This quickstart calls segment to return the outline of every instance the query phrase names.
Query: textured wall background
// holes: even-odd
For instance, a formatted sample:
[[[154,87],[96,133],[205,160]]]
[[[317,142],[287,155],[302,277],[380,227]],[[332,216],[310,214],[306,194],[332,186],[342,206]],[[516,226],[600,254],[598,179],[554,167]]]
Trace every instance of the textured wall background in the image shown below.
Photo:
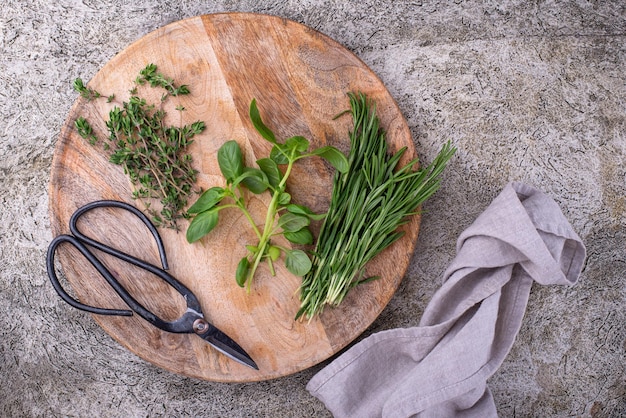
[[[324,406],[305,391],[305,384],[323,364],[289,377],[261,383],[223,384],[198,381],[167,373],[126,352],[85,315],[70,308],[58,299],[46,278],[44,259],[50,236],[47,187],[52,154],[58,132],[76,96],[70,85],[75,76],[89,80],[112,56],[147,33],[173,21],[201,14],[225,11],[250,11],[279,15],[311,26],[350,48],[378,74],[398,102],[412,130],[419,154],[428,162],[447,138],[460,148],[437,195],[426,204],[417,251],[398,293],[365,335],[381,330],[415,325],[453,255],[456,238],[510,180],[529,182],[554,197],[588,247],[588,262],[578,285],[572,288],[533,288],[525,320],[514,349],[490,382],[501,416],[574,416],[617,417],[626,415],[626,10],[624,1],[430,1],[322,0],[308,1],[226,0],[209,2],[138,0],[133,2],[84,0],[6,0],[0,7],[0,325],[0,416],[293,416],[327,416]]]

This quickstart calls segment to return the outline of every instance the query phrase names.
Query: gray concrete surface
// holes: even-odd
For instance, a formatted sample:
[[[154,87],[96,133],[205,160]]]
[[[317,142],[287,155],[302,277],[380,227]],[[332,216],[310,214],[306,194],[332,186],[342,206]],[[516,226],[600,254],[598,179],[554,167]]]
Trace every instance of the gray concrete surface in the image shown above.
[[[587,245],[589,258],[579,284],[571,289],[534,286],[521,332],[509,357],[490,382],[501,417],[544,417],[555,416],[626,417],[626,4],[622,1],[431,1],[321,0],[309,1],[223,0],[214,2],[137,0],[126,4],[118,0],[6,0],[0,6],[0,331],[0,417],[74,416],[125,417],[165,416],[284,417],[330,416],[322,404],[305,392],[305,384],[323,364],[292,376],[261,383],[239,384],[210,383],[181,377],[159,369],[127,352],[96,326],[89,316],[71,309],[57,298],[45,276],[44,256],[50,237],[47,186],[54,143],[75,96],[69,85],[77,75],[87,80],[117,52],[147,33],[170,22],[200,14],[224,11],[252,11],[284,16],[322,31],[355,52],[380,76],[398,102],[411,127],[419,153],[429,162],[446,138],[460,147],[439,193],[427,203],[417,251],[401,287],[385,311],[364,335],[390,328],[415,325],[453,255],[456,237],[487,205],[509,180],[531,183],[553,196]]]

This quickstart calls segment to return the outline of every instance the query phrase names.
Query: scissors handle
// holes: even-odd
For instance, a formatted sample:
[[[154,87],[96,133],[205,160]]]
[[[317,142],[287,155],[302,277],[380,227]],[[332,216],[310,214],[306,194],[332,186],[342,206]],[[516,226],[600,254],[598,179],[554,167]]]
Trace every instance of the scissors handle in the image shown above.
[[[140,219],[144,225],[148,228],[155,240],[163,269],[167,271],[168,267],[164,245],[156,227],[152,223],[145,214],[135,207],[124,202],[111,200],[98,200],[85,205],[76,210],[72,215],[69,222],[70,230],[73,235],[89,245],[100,250],[131,263],[139,262],[137,266],[142,267],[142,264],[148,264],[143,261],[119,251],[88,237],[79,231],[77,225],[79,218],[89,211],[97,208],[106,207],[119,208],[130,212]],[[125,260],[128,258],[134,261]]]
[[[55,290],[64,301],[75,308],[92,313],[102,315],[132,316],[134,312],[130,310],[110,309],[95,307],[81,303],[68,294],[62,286],[56,274],[56,270],[54,266],[55,255],[57,247],[63,243],[69,243],[79,250],[84,257],[89,261],[116,291],[118,294],[125,292],[117,280],[113,278],[108,270],[79,239],[70,235],[61,235],[52,240],[49,246],[46,260],[48,275]]]
[[[97,314],[106,315],[131,316],[134,312],[155,326],[166,331],[176,333],[187,333],[194,332],[193,323],[198,319],[203,318],[200,303],[190,290],[166,271],[167,264],[161,239],[156,229],[144,214],[134,207],[123,202],[106,200],[93,202],[78,209],[72,216],[70,220],[70,230],[73,235],[61,235],[55,238],[49,245],[47,256],[47,265],[48,275],[54,288],[64,301],[78,309]],[[86,236],[79,231],[77,225],[78,219],[87,212],[98,207],[113,207],[125,209],[139,217],[152,233],[157,243],[164,268],[161,268],[104,244]],[[174,321],[168,321],[161,319],[143,306],[124,288],[108,269],[90,250],[88,246],[92,247],[145,270],[161,278],[183,296],[187,304],[187,310],[181,317]],[[84,304],[70,296],[63,288],[59,282],[54,264],[57,247],[63,243],[67,243],[75,247],[94,267],[129,307],[132,310],[126,310],[99,308]]]

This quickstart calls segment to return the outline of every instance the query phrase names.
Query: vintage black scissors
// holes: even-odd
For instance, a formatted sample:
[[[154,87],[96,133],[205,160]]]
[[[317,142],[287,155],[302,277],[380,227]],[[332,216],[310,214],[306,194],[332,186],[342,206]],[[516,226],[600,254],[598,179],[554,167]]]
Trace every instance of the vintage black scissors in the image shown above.
[[[162,241],[156,228],[144,214],[136,208],[124,202],[108,200],[102,200],[90,203],[80,208],[71,216],[69,224],[71,235],[60,235],[50,243],[47,255],[47,272],[54,288],[63,300],[75,308],[100,315],[132,316],[134,312],[159,329],[173,333],[194,333],[206,341],[212,346],[233,360],[258,370],[256,363],[237,343],[205,319],[199,301],[189,289],[167,272],[168,266]],[[88,211],[103,207],[111,207],[124,209],[136,215],[149,229],[156,241],[162,264],[161,268],[106,245],[82,234],[77,227],[78,219]],[[148,310],[134,298],[128,292],[88,247],[92,247],[145,270],[161,278],[183,296],[187,304],[187,310],[181,317],[173,321],[163,320]],[[63,243],[67,243],[75,247],[94,267],[106,280],[128,306],[132,310],[106,309],[86,305],[71,297],[62,287],[57,277],[54,262],[57,247]]]

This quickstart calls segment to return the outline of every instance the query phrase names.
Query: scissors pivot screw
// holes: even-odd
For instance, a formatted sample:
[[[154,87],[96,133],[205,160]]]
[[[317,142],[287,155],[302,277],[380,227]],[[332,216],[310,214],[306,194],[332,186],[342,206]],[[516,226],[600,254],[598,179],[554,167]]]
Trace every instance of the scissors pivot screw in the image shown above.
[[[208,323],[203,319],[196,319],[193,324],[193,330],[198,334],[200,334],[206,331],[209,327]]]

